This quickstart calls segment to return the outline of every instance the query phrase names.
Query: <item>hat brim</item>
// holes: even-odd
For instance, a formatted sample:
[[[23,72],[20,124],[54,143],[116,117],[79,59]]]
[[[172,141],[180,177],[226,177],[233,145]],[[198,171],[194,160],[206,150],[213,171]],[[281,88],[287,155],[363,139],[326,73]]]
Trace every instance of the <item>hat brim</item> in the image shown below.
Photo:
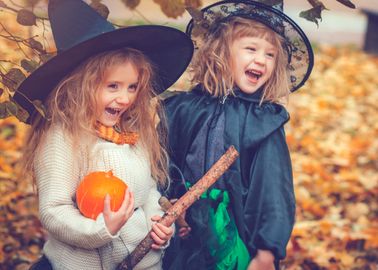
[[[102,34],[79,44],[55,56],[37,69],[28,77],[23,81],[12,98],[21,106],[28,111],[31,117],[36,111],[35,107],[32,103],[35,99],[44,102],[46,98],[63,78],[77,67],[84,61],[91,57],[100,53],[127,47],[136,49],[144,53],[151,62],[154,67],[156,79],[155,85],[155,89],[156,94],[161,93],[175,83],[184,72],[191,60],[193,52],[193,44],[186,34],[179,30],[170,27],[154,25],[143,25],[122,28]]]
[[[202,44],[208,37],[221,23],[234,16],[243,17],[258,21],[266,25],[285,39],[285,45],[289,55],[288,75],[288,79],[291,92],[293,92],[300,88],[307,80],[312,70],[314,63],[314,57],[312,48],[309,40],[299,26],[289,17],[279,10],[270,6],[257,2],[249,0],[230,0],[226,1],[221,1],[206,7],[201,10],[206,22],[200,26],[204,29],[197,31],[193,31],[196,26],[193,19],[189,23],[185,32],[192,38],[196,47],[201,47]],[[207,28],[207,32],[203,30]]]

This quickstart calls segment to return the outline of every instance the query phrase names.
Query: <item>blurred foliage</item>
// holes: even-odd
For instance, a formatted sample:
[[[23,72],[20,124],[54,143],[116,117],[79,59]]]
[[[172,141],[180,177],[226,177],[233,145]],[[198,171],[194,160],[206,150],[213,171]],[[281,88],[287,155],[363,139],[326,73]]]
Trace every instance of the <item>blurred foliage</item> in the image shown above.
[[[344,48],[320,46],[316,53],[314,70],[305,86],[292,96],[288,107],[292,119],[286,127],[288,141],[292,155],[297,206],[297,215],[296,224],[288,248],[288,257],[285,263],[287,270],[314,269],[376,270],[378,265],[378,103],[378,57],[369,55],[352,48]]]
[[[288,142],[291,150],[293,166],[297,207],[296,224],[287,249],[287,257],[282,264],[284,270],[376,270],[378,263],[378,82],[378,57],[374,57],[352,48],[319,46],[316,52],[314,70],[305,86],[292,95],[288,108],[292,118],[286,126]],[[38,258],[45,238],[37,215],[37,198],[32,188],[30,180],[24,179],[19,175],[19,169],[16,164],[21,154],[21,147],[27,126],[13,117],[0,120],[0,224],[0,269],[27,269],[31,262]]]
[[[27,112],[18,106],[12,99],[13,94],[24,79],[39,66],[49,60],[55,53],[55,49],[51,41],[51,34],[48,21],[46,8],[47,4],[47,0],[25,0],[22,5],[18,4],[11,0],[0,0],[0,10],[2,18],[0,25],[0,41],[11,45],[19,54],[14,63],[7,58],[7,53],[1,55],[0,60],[0,94],[7,97],[0,104],[0,120],[12,116],[16,116],[19,120],[24,122],[29,116]],[[187,6],[193,10],[202,7],[202,0],[153,0],[161,9],[165,16],[172,18],[177,18],[183,15]],[[313,7],[309,10],[301,12],[300,16],[317,24],[321,17],[321,12],[326,9],[325,5],[319,0],[307,0]],[[99,0],[90,0],[90,6],[106,19],[109,15],[109,8]],[[132,10],[136,10],[142,0],[119,0],[128,8]],[[348,7],[355,8],[354,4],[349,0],[335,0]],[[44,109],[40,102],[32,102],[36,109],[44,115]],[[258,0],[269,5],[276,4],[284,0]],[[0,47],[1,51],[5,49]]]

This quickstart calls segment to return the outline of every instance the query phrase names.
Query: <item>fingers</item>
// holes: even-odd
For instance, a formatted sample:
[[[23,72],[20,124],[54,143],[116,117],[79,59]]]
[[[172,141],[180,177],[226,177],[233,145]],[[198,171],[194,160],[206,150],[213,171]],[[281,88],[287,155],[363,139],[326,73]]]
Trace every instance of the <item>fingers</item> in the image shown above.
[[[168,227],[160,223],[156,223],[152,225],[152,233],[154,233],[157,237],[156,242],[159,244],[163,244],[168,240],[169,240],[173,233],[173,229],[172,227]]]
[[[151,219],[153,222],[157,222],[161,220],[161,216],[157,215],[155,215],[151,217]]]
[[[121,229],[131,216],[134,212],[134,197],[133,193],[127,190],[125,193],[124,199],[118,211],[112,211],[110,207],[111,199],[109,195],[106,195],[104,201],[104,208],[103,212],[105,224],[111,234],[114,235]]]
[[[133,204],[133,195],[129,190],[128,188],[125,192],[124,199],[119,210],[124,212],[130,205],[131,204]]]
[[[103,212],[104,216],[109,215],[111,212],[110,201],[110,197],[108,193],[105,197],[104,202],[104,207]]]
[[[118,211],[114,212],[115,213],[119,213],[117,214],[123,215],[128,219],[134,211],[134,196],[132,192],[131,192],[127,189],[125,193],[124,199]]]
[[[152,229],[151,236],[154,241],[154,243],[151,247],[154,249],[159,249],[172,237],[173,233],[173,229],[172,227],[168,227],[164,225],[159,223],[156,223],[152,225]]]
[[[126,191],[125,198],[123,202],[121,207],[124,206],[125,206],[125,213],[127,217],[130,217],[131,215],[134,211],[134,197],[133,193],[127,190]]]
[[[181,228],[180,228],[178,233],[179,237],[183,238],[183,239],[187,238],[191,231],[191,227],[183,227]]]

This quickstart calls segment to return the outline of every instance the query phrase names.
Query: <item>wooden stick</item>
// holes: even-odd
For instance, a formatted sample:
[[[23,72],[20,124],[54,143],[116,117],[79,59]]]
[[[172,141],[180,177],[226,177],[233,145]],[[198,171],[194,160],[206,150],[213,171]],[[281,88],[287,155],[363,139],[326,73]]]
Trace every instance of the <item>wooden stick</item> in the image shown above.
[[[165,212],[169,210],[173,205],[171,203],[168,199],[167,197],[162,196],[159,200],[158,202],[159,204]],[[175,223],[179,228],[188,227],[190,227],[189,226],[184,217],[182,216],[184,215],[179,215],[181,216],[178,216],[175,222]]]
[[[171,207],[165,213],[159,223],[160,223],[166,226],[171,226],[180,215],[197,200],[198,200],[203,193],[213,184],[217,181],[220,177],[231,165],[235,161],[239,154],[233,146],[230,146],[226,152],[208,171],[203,177],[199,180]],[[118,265],[117,270],[131,270],[136,264],[140,262],[147,253],[151,250],[151,246],[154,242],[151,236],[151,230],[147,235],[131,253]]]

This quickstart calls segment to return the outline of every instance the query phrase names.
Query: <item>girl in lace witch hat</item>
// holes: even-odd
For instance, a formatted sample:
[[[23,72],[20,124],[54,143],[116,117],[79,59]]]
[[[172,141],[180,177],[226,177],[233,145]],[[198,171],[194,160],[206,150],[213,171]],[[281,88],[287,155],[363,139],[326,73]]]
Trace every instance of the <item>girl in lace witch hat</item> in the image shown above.
[[[206,269],[271,270],[279,267],[279,261],[285,257],[285,251],[294,224],[295,204],[290,156],[285,138],[284,125],[289,119],[287,111],[280,103],[286,100],[290,92],[298,90],[309,77],[313,64],[313,53],[308,39],[299,27],[282,12],[282,5],[268,6],[258,1],[221,1],[207,7],[200,11],[189,9],[193,18],[187,28],[187,32],[192,38],[197,49],[190,69],[194,86],[189,93],[182,93],[165,100],[169,129],[169,148],[172,161],[180,170],[186,182],[174,181],[172,185],[172,198],[180,196],[180,191],[193,185],[223,153],[232,144],[240,152],[240,158],[205,195],[187,211],[186,218],[191,230],[184,228],[179,229],[181,237],[175,237],[167,251],[164,261],[164,269]]]
[[[185,70],[192,56],[193,44],[186,34],[170,27],[150,25],[116,29],[82,0],[49,0],[49,16],[58,54],[38,69],[25,80],[14,95],[14,99],[30,113],[28,120],[31,126],[23,158],[25,170],[30,173],[37,185],[41,223],[48,233],[47,241],[43,247],[44,260],[32,269],[45,269],[49,260],[53,269],[114,269],[136,246],[152,228],[152,236],[155,241],[153,249],[134,269],[161,269],[162,250],[173,233],[173,229],[154,222],[164,213],[158,204],[159,197],[158,186],[163,187],[167,184],[166,153],[164,149],[164,130],[158,132],[155,127],[160,105],[152,102],[151,98],[173,84]],[[115,212],[111,211],[112,198],[108,196],[104,199],[104,211],[94,220],[83,216],[78,209],[74,194],[82,178],[93,171],[110,171],[129,185],[121,208]],[[46,106],[46,117],[41,116],[34,106],[37,100]],[[160,119],[164,120],[163,114],[159,114]]]

